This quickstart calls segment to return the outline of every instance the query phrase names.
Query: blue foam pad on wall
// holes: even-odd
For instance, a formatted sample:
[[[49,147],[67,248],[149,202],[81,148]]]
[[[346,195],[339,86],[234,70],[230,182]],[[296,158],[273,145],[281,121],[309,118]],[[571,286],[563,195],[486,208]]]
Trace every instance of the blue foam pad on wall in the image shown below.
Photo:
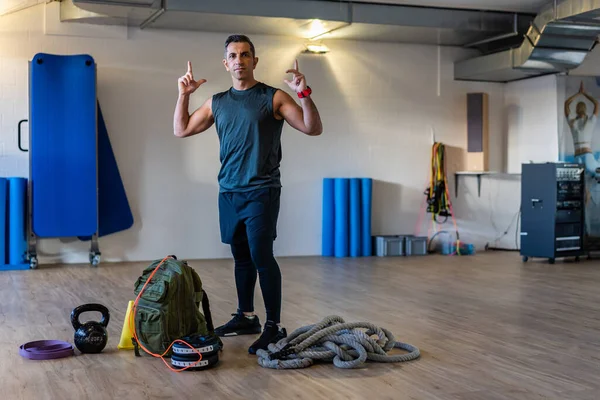
[[[349,227],[350,237],[349,243],[350,247],[350,257],[360,257],[362,253],[361,234],[361,180],[357,178],[352,178],[350,181],[350,205],[349,209],[350,223]]]
[[[8,179],[8,223],[9,227],[8,244],[8,263],[12,265],[23,264],[27,262],[27,243],[26,230],[27,190],[27,179],[23,178],[15,177]]]
[[[37,53],[31,62],[30,73],[30,130],[31,134],[30,151],[32,195],[32,229],[38,237],[69,237],[93,235],[98,230],[97,173],[97,115],[96,70],[94,59],[88,55],[57,55]]]
[[[349,180],[346,178],[335,178],[335,251],[334,253],[335,257],[347,257],[349,253]]]
[[[330,257],[334,256],[335,230],[335,182],[333,178],[323,178],[323,197],[322,220],[322,255],[326,257]]]
[[[0,230],[1,234],[0,247],[0,265],[8,263],[8,254],[7,249],[9,236],[8,221],[8,180],[5,178],[0,178]]]
[[[362,178],[361,181],[361,211],[362,216],[361,221],[362,224],[361,229],[362,253],[363,256],[372,256],[372,245],[371,236],[372,236],[371,227],[372,194],[373,182],[372,178]]]
[[[98,121],[98,175],[99,195],[98,199],[99,203],[99,236],[101,237],[129,229],[133,225],[134,221],[133,215],[128,200],[123,182],[119,170],[99,103],[97,104]],[[80,236],[79,240],[90,240],[92,236]]]

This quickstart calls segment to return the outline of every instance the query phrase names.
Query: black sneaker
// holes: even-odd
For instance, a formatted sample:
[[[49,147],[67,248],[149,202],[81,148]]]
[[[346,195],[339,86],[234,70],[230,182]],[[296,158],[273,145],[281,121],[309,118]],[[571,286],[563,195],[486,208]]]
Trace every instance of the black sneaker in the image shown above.
[[[258,315],[256,315],[252,318],[248,318],[243,313],[240,312],[232,314],[233,318],[225,324],[216,328],[215,330],[215,334],[221,337],[229,336],[246,335],[261,333],[261,326]]]
[[[260,349],[267,350],[270,343],[275,343],[284,338],[287,337],[287,332],[285,328],[280,328],[274,323],[268,320],[264,328],[262,335],[249,347],[249,354],[255,354]]]

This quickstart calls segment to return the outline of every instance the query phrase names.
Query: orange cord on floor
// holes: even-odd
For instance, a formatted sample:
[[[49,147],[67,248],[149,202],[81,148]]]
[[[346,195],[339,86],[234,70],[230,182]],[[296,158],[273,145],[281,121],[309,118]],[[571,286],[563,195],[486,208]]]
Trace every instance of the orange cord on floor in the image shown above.
[[[139,300],[146,287],[152,278],[165,261],[170,258],[174,258],[171,256],[167,256],[159,263],[148,278],[135,300],[132,311],[132,317],[129,322],[131,332],[133,332],[134,337],[139,346],[147,353],[157,358],[160,358],[171,371],[177,372],[181,372],[194,367],[202,360],[202,354],[191,345],[188,343],[180,339],[173,341],[164,353],[160,355],[153,353],[144,347],[138,339],[137,333],[135,327],[135,315],[138,303]],[[166,361],[164,357],[175,343],[181,343],[186,345],[200,357],[199,360],[188,366],[180,369],[174,368]]]

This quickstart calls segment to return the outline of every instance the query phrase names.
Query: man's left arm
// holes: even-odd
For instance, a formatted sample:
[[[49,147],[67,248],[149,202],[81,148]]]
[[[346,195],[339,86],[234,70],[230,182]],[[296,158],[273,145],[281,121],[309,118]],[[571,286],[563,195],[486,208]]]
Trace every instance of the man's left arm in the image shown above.
[[[292,81],[284,80],[296,94],[301,93],[300,98],[300,106],[288,93],[278,90],[275,94],[274,100],[276,113],[286,120],[287,123],[294,128],[310,136],[317,136],[321,134],[323,129],[320,116],[316,106],[311,97],[309,88],[306,82],[304,75],[299,72],[297,60],[294,69],[287,70],[287,73],[293,73]]]
[[[275,95],[275,102],[278,114],[292,127],[310,136],[317,136],[321,134],[323,129],[319,113],[315,104],[310,97],[301,98],[299,106],[288,93],[278,90]]]

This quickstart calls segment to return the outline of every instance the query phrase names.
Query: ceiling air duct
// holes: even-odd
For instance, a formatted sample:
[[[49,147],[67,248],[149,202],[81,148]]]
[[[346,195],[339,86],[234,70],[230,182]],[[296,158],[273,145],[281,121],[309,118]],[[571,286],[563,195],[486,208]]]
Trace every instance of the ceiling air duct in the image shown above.
[[[600,29],[600,0],[566,0],[554,2],[543,9],[532,22],[519,47],[496,53],[487,54],[455,63],[454,76],[456,80],[482,81],[489,82],[508,82],[536,76],[566,72],[581,65],[596,44]]]

